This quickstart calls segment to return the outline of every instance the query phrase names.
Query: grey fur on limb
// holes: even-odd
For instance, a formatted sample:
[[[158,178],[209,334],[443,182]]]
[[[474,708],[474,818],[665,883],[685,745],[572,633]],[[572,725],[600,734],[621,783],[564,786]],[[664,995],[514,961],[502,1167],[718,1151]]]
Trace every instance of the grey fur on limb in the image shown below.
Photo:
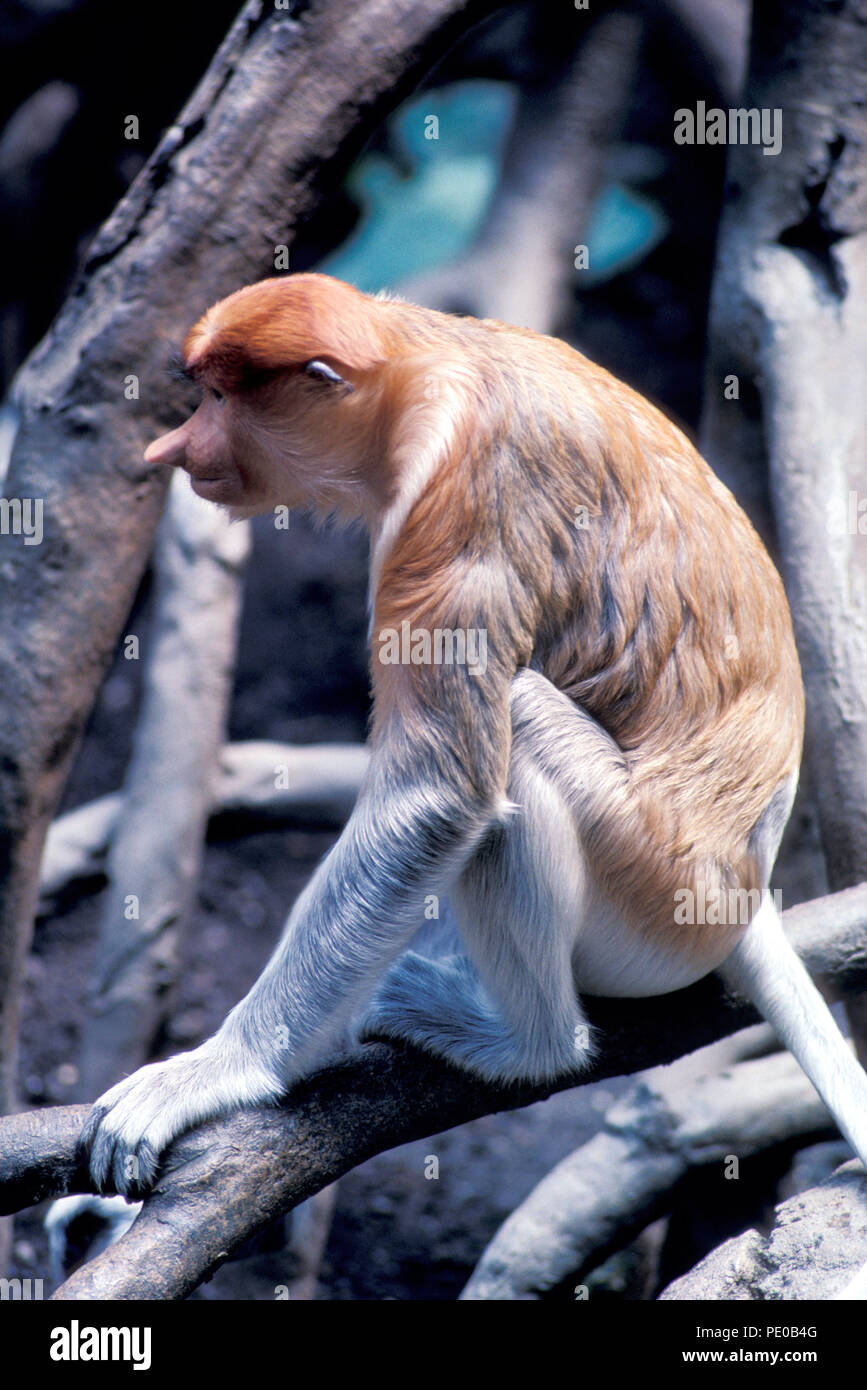
[[[379,1043],[368,1044],[295,1086],[282,1106],[244,1111],[185,1134],[168,1150],[158,1183],[129,1232],[115,1245],[73,1275],[54,1296],[64,1299],[182,1299],[255,1231],[374,1154],[489,1113],[521,1107],[573,1086],[665,1063],[756,1021],[754,1009],[727,994],[715,976],[677,994],[642,1000],[586,999],[589,1022],[606,1036],[605,1054],[585,1073],[544,1085],[494,1086],[418,1050]],[[90,1108],[79,1106],[20,1114],[0,1120],[0,1214],[64,1192],[93,1190],[86,1168],[77,1162],[76,1143]],[[867,979],[867,883],[792,909],[784,915],[788,931],[808,969],[830,979],[840,991],[863,988]]]

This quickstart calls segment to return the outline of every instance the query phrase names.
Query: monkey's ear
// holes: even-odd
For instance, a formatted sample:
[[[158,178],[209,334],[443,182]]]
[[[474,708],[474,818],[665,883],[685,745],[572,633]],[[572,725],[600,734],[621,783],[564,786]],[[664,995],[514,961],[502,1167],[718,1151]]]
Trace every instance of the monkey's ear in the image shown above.
[[[354,389],[353,385],[326,363],[319,359],[314,359],[304,364],[303,373],[310,378],[334,386],[338,386],[350,391]]]

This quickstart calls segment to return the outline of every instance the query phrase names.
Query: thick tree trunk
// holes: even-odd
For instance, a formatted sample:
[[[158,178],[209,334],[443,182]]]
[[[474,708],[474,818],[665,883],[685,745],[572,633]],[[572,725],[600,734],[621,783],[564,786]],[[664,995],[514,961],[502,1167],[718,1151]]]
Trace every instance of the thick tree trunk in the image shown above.
[[[255,0],[245,7],[192,98],[91,248],[80,281],[52,329],[18,376],[15,396],[23,417],[8,478],[9,497],[44,499],[44,539],[39,546],[4,536],[0,584],[0,685],[5,703],[0,743],[0,1106],[13,1103],[18,992],[36,897],[39,853],[83,726],[145,566],[166,491],[167,471],[146,468],[140,454],[158,423],[170,421],[178,400],[163,378],[167,353],[206,306],[242,283],[273,272],[275,245],[290,242],[293,228],[313,205],[317,171],[354,153],[388,101],[397,101],[412,73],[445,45],[444,29],[496,7],[477,0],[362,0],[348,7],[339,0],[296,4],[283,11]],[[140,383],[140,400],[125,399],[125,381],[133,373]]]
[[[168,470],[145,467],[141,451],[159,425],[170,421],[180,399],[163,378],[168,351],[207,305],[247,281],[273,273],[275,245],[291,243],[293,228],[314,204],[320,171],[339,169],[419,71],[443,50],[454,32],[497,6],[492,0],[376,0],[295,0],[288,10],[249,0],[190,101],[91,247],[79,281],[53,327],[19,374],[14,392],[22,420],[7,481],[7,497],[39,499],[44,508],[42,544],[25,544],[22,535],[0,537],[0,683],[5,708],[0,734],[0,1110],[14,1106],[19,995],[37,895],[39,856],[85,722],[143,573],[165,496]]]
[[[706,456],[747,505],[764,533],[772,531],[768,508],[771,501],[807,693],[807,755],[811,764],[829,884],[835,890],[867,879],[867,535],[867,440],[867,23],[859,0],[769,0],[755,9],[745,106],[782,111],[782,150],[774,157],[751,145],[732,146],[713,295],[703,445]],[[867,1066],[867,998],[849,1000],[847,1010],[861,1061]],[[725,399],[723,380],[732,372],[740,378],[740,400]]]
[[[102,907],[98,951],[90,989],[90,1017],[82,1045],[78,1095],[88,1101],[149,1060],[154,1041],[170,1010],[185,928],[197,893],[207,824],[225,731],[234,673],[237,624],[241,607],[241,577],[249,549],[249,524],[232,525],[224,513],[195,496],[183,474],[176,474],[156,543],[154,617],[144,677],[142,706],[123,790],[123,809],[108,852],[108,887]]]
[[[746,106],[782,110],[782,150],[768,156],[756,145],[732,146],[713,297],[703,446],[710,462],[735,490],[760,508],[766,467],[807,692],[808,739],[831,887],[841,888],[867,878],[867,537],[850,528],[851,494],[867,503],[867,26],[860,0],[770,0],[756,7]],[[725,399],[724,378],[732,372],[740,377],[740,400]]]

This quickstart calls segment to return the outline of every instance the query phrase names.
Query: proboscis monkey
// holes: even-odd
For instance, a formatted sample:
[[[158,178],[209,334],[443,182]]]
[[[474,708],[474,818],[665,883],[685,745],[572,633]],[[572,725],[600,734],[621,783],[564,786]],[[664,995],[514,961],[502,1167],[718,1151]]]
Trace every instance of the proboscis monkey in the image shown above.
[[[188,421],[149,446],[147,461],[185,468],[198,494],[244,517],[288,503],[365,521],[370,529],[373,711],[370,772],[346,829],[295,904],[273,960],[213,1038],[192,1051],[142,1069],[100,1098],[84,1133],[99,1187],[137,1194],[152,1183],[160,1152],[179,1131],[241,1105],[273,1101],[325,1057],[348,1022],[360,1018],[360,1035],[403,1037],[489,1079],[542,1079],[582,1069],[598,1044],[585,1024],[580,995],[642,996],[677,990],[716,969],[749,995],[798,1058],[862,1160],[867,1160],[867,1080],[782,931],[767,884],[795,791],[802,741],[804,690],[780,577],[744,514],[681,432],[647,401],[562,342],[496,322],[448,316],[390,298],[373,298],[323,275],[301,274],[245,287],[210,309],[185,338],[184,369],[201,387],[202,403]],[[448,894],[465,953],[442,960],[406,951],[430,894]]]

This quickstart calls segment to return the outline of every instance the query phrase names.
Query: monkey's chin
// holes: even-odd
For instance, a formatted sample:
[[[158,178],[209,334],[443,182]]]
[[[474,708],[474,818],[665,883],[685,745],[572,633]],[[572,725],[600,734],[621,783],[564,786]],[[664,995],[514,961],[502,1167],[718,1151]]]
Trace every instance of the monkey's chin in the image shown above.
[[[190,475],[191,486],[196,495],[228,512],[230,519],[234,521],[246,520],[271,510],[273,505],[267,498],[261,501],[251,500],[249,489],[244,487],[243,483],[231,475],[209,479],[195,478]]]

